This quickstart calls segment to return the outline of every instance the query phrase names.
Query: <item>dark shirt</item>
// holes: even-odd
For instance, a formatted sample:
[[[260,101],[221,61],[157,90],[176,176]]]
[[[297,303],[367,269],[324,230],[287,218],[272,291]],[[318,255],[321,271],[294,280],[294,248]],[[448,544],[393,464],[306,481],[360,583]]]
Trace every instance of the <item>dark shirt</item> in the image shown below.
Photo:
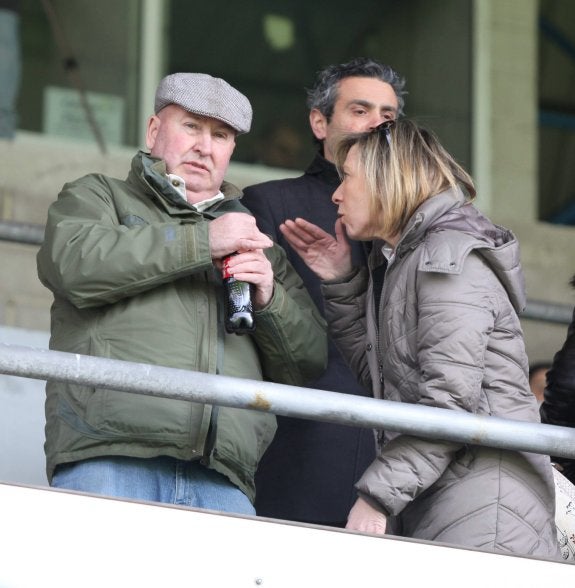
[[[544,400],[540,408],[541,418],[543,423],[569,427],[575,427],[575,310],[569,327],[566,339],[561,349],[555,355],[551,367],[545,376],[547,381],[544,395]],[[554,461],[562,467],[563,473],[571,482],[575,483],[575,460],[566,458],[552,457]]]
[[[278,416],[278,430],[272,443],[261,461],[256,477],[256,512],[261,516],[324,524],[343,525],[356,497],[354,484],[375,457],[374,435],[371,430],[329,423]],[[246,188],[242,201],[255,215],[260,230],[267,234],[284,248],[288,258],[304,282],[313,300],[323,314],[323,299],[320,288],[321,282],[289,245],[279,230],[279,225],[287,219],[302,217],[334,235],[334,227],[337,217],[337,208],[330,199],[340,182],[335,166],[318,153],[304,175],[297,178],[272,181]],[[330,340],[328,365],[324,374],[307,387],[359,395],[371,395],[357,381],[332,342]],[[363,243],[351,242],[354,265],[362,265],[367,262]]]

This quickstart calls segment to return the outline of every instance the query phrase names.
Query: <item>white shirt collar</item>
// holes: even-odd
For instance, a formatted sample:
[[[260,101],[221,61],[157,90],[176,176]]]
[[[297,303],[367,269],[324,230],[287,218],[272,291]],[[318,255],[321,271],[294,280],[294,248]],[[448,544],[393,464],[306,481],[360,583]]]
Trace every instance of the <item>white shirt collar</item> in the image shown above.
[[[388,262],[391,260],[394,255],[394,248],[390,245],[386,243],[384,243],[381,248],[382,253],[388,261]]]
[[[187,202],[187,197],[185,181],[179,176],[175,174],[167,174],[167,177],[175,191],[179,194],[182,199]],[[215,196],[190,205],[194,207],[198,212],[202,212],[208,208],[214,203],[224,199],[224,195],[220,190]]]

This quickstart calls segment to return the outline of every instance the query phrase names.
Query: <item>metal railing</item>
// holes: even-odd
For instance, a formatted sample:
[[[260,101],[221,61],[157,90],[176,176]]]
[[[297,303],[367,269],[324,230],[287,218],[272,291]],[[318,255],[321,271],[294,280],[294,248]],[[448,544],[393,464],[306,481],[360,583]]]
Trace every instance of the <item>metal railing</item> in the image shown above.
[[[520,318],[543,321],[552,323],[569,325],[573,317],[574,308],[573,305],[554,303],[530,299],[527,303],[525,310],[521,313]]]
[[[4,221],[0,221],[0,240],[33,245],[41,245],[44,238],[44,226],[38,224],[14,222]]]
[[[575,429],[492,417],[481,416],[445,409],[415,405],[326,391],[216,375],[158,366],[6,344],[0,344],[0,373],[37,379],[70,382],[133,393],[270,412],[275,414],[399,432],[428,438],[525,451],[575,459]]]

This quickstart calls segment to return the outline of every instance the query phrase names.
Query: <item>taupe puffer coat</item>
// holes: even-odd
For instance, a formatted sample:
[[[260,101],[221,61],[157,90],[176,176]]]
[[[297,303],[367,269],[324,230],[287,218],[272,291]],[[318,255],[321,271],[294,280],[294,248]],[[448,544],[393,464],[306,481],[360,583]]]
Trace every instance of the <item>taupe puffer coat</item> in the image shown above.
[[[388,263],[377,316],[374,306],[373,286],[366,270],[357,271],[345,281],[323,283],[327,315],[335,341],[366,385],[371,385],[377,398],[533,422],[539,421],[537,403],[529,388],[527,376],[528,364],[518,315],[526,302],[517,241],[510,231],[494,225],[467,202],[461,192],[449,190],[429,199],[415,212]],[[441,441],[433,441],[404,434],[390,433],[380,440],[379,455],[356,485],[359,492],[367,500],[387,514],[390,531],[406,536],[498,551],[559,558],[554,521],[554,489],[550,461],[547,456]],[[373,247],[371,269],[383,261],[381,248]]]

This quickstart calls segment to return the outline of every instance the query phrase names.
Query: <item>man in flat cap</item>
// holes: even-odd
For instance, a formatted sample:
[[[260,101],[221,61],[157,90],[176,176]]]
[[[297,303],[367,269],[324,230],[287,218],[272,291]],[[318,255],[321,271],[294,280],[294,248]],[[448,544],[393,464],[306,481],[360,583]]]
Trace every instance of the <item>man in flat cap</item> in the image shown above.
[[[299,385],[322,372],[326,361],[325,324],[281,249],[258,230],[254,219],[239,202],[241,191],[223,180],[239,134],[249,132],[252,112],[248,99],[221,79],[198,73],[176,73],[163,78],[156,91],[155,114],[149,119],[146,140],[149,152],[137,152],[126,181],[94,173],[67,184],[49,210],[45,238],[37,257],[40,281],[54,293],[50,349],[225,375]],[[276,428],[274,414],[129,393],[73,383],[47,382],[45,450],[48,478],[53,486],[113,496],[165,502],[253,515],[255,469]],[[235,253],[226,270],[252,286],[256,331],[240,336],[226,332],[223,321],[222,259]]]

